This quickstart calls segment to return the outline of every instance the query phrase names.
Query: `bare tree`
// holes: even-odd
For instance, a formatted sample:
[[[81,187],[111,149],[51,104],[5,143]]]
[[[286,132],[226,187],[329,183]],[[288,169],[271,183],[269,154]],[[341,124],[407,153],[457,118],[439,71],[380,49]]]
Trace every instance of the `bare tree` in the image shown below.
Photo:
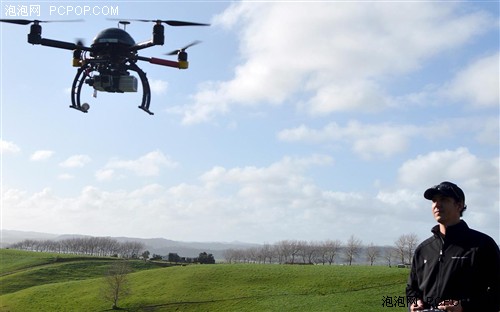
[[[106,300],[112,302],[112,310],[119,310],[118,301],[130,293],[130,290],[128,282],[128,275],[131,271],[130,267],[126,261],[122,260],[113,263],[106,275],[105,280],[105,288],[103,293]]]
[[[368,262],[369,260],[371,267],[377,258],[380,256],[380,249],[372,243],[367,247],[366,252]]]
[[[411,263],[412,257],[418,242],[418,235],[411,233],[413,234],[405,234],[400,236],[395,242],[396,253],[401,261],[401,264],[406,264]]]
[[[297,244],[298,249],[298,253],[302,258],[303,263],[306,264],[312,264],[316,254],[318,253],[318,249],[317,244],[313,243],[315,242],[300,241]]]
[[[342,242],[340,240],[336,240],[332,241],[333,240],[326,240],[328,241],[324,242],[322,246],[326,249],[326,259],[330,265],[334,263],[337,256],[342,246]]]
[[[223,252],[223,256],[226,262],[230,264],[231,263],[237,260],[236,257],[236,250],[231,248],[229,249],[228,249]]]
[[[266,243],[262,246],[261,251],[263,257],[264,263],[264,264],[266,263],[266,259],[269,259],[269,263],[272,263],[274,256],[274,250],[270,244]]]
[[[279,262],[280,264],[285,263],[287,263],[292,253],[292,246],[291,248],[290,243],[287,239],[282,241],[278,242],[276,246],[276,250],[278,254]]]
[[[291,254],[291,264],[294,264],[295,262],[295,257],[298,256],[300,250],[300,246],[298,241],[296,240],[289,240],[288,242]]]
[[[351,265],[352,265],[352,263],[359,254],[361,249],[362,241],[354,237],[354,235],[351,235],[351,236],[347,242],[345,250],[345,254],[347,262]]]
[[[403,264],[405,263],[406,245],[406,235],[401,235],[395,242],[395,251],[400,260],[400,263]]]
[[[408,264],[411,264],[413,257],[413,255],[418,243],[418,237],[416,234],[412,233],[407,235],[407,244]]]
[[[386,247],[384,253],[384,258],[386,261],[389,267],[391,267],[392,263],[392,261],[396,253],[396,249],[393,247]]]
[[[325,243],[318,243],[316,247],[317,250],[314,257],[314,263],[318,264],[320,263],[324,265],[326,264],[327,260],[327,250],[325,247]]]

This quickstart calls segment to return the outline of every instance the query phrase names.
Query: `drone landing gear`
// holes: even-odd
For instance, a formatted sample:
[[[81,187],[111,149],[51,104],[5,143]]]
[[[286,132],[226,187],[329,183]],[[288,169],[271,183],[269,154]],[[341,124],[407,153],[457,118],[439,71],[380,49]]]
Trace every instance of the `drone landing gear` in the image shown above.
[[[74,79],[71,90],[71,100],[72,104],[69,107],[80,111],[87,114],[90,107],[89,104],[85,103],[82,106],[80,103],[80,93],[81,89],[86,77],[88,77],[88,73],[87,68],[90,66],[81,66],[77,71],[77,73]]]
[[[88,103],[81,104],[80,96],[82,87],[84,83],[93,71],[95,71],[91,62],[89,62],[78,69],[73,82],[71,90],[71,105],[68,107],[75,109],[84,113],[88,113],[90,106]],[[125,68],[128,70],[135,71],[140,77],[143,89],[143,95],[141,105],[138,107],[150,115],[155,115],[149,109],[151,97],[151,92],[149,83],[147,78],[145,72],[140,69],[135,63],[132,63]]]
[[[71,105],[69,107],[80,111],[84,113],[88,113],[89,108],[90,110],[90,105],[88,103],[84,103],[79,107]]]
[[[129,67],[130,70],[137,72],[141,80],[142,85],[143,89],[143,95],[141,105],[138,107],[150,115],[154,115],[154,113],[149,110],[150,103],[151,97],[151,92],[149,83],[145,72],[140,69],[135,63],[131,63]]]
[[[142,106],[139,106],[137,107],[143,110],[150,115],[154,115],[155,114],[148,109]]]

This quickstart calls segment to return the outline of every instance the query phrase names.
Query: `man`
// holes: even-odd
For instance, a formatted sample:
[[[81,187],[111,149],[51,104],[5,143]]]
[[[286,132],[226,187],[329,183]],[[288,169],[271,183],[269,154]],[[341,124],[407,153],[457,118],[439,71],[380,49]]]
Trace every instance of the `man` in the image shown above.
[[[443,182],[424,191],[424,198],[432,201],[432,213],[438,224],[432,228],[433,236],[423,242],[416,248],[412,262],[411,270],[406,289],[410,312],[432,308],[454,312],[500,312],[500,252],[498,246],[492,238],[485,234],[469,228],[465,221],[461,220],[462,214],[466,209],[464,192],[456,184],[449,182]]]

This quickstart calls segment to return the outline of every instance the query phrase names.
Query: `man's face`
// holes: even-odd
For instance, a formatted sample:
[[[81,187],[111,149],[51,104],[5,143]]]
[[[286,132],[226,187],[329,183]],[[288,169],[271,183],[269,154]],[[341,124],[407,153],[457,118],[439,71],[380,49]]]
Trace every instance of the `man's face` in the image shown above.
[[[434,217],[438,223],[445,225],[452,225],[458,223],[460,220],[460,212],[463,207],[462,204],[451,197],[447,197],[440,194],[436,194],[432,199],[432,209]]]

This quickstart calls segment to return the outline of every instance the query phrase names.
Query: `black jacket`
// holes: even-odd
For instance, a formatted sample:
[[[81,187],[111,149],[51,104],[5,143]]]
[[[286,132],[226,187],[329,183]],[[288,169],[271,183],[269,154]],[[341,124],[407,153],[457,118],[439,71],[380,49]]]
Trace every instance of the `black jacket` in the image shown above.
[[[460,300],[465,311],[490,312],[500,312],[500,252],[498,246],[492,238],[487,235],[469,228],[463,220],[458,224],[448,227],[445,236],[441,235],[437,224],[432,230],[433,236],[424,241],[416,248],[413,258],[410,275],[407,282],[406,294],[410,305],[416,299],[422,299],[426,308],[435,307],[443,300]]]

